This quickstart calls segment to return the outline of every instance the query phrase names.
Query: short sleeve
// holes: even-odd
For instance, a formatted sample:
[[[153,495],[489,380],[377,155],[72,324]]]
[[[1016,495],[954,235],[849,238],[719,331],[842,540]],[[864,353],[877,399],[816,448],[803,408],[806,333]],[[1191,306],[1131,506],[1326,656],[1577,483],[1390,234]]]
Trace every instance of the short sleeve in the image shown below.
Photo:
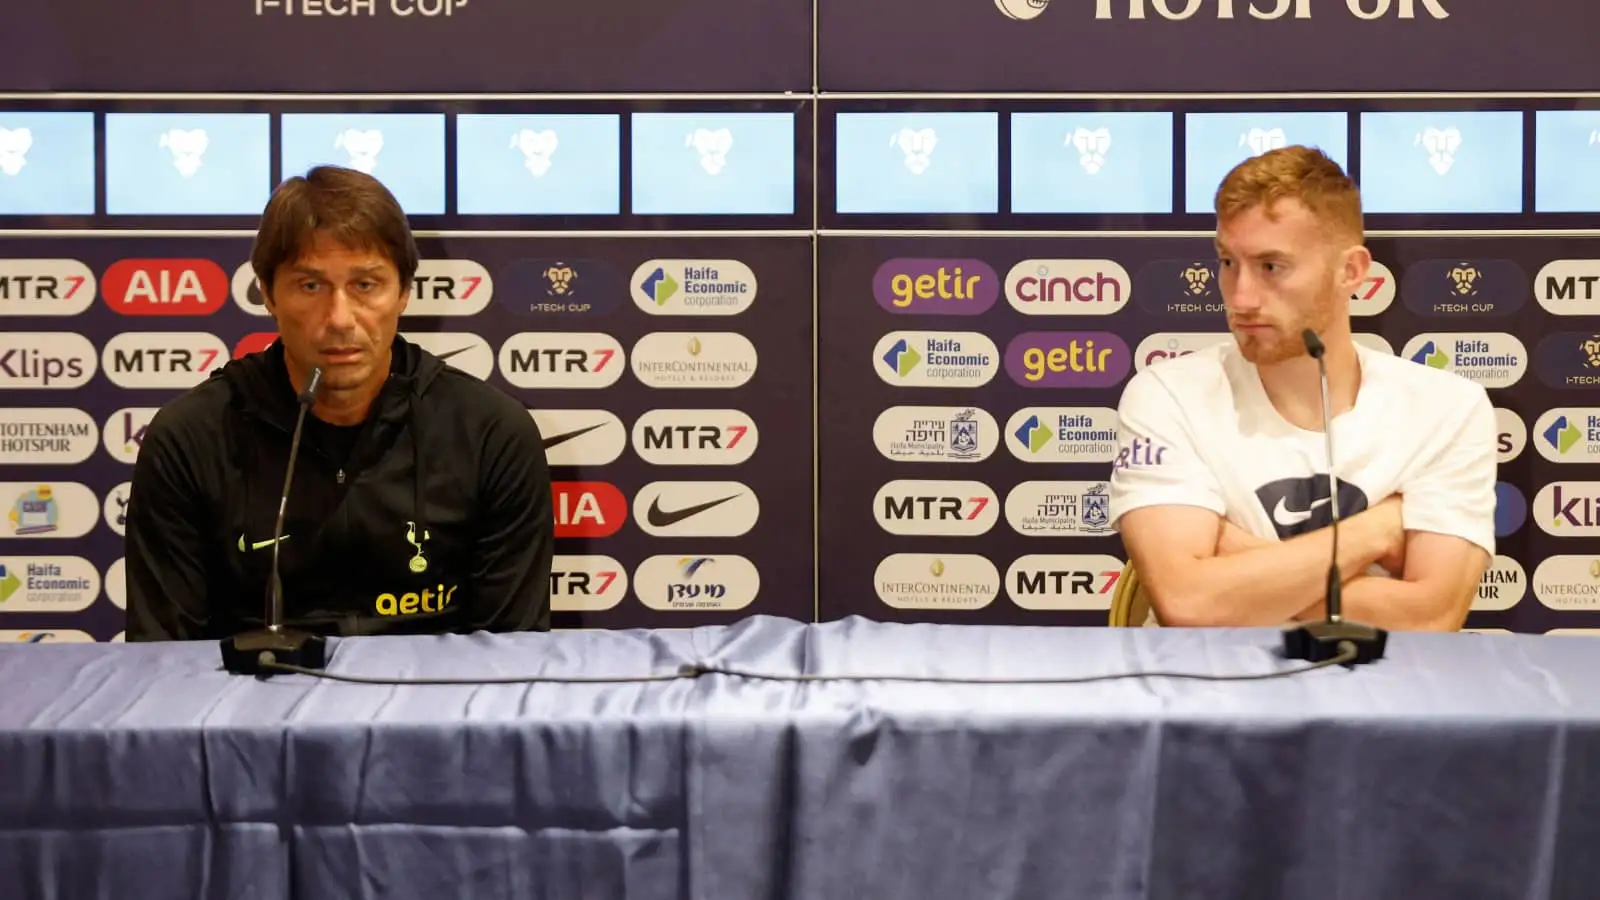
[[[1401,485],[1403,527],[1407,530],[1425,531],[1456,536],[1483,548],[1492,555],[1495,551],[1495,520],[1498,447],[1498,428],[1492,404],[1483,388],[1475,385],[1474,402],[1456,417],[1454,423],[1444,423],[1452,436],[1417,474]]]
[[[1138,508],[1162,505],[1198,506],[1225,516],[1226,506],[1221,486],[1198,452],[1195,435],[1176,397],[1151,370],[1144,370],[1127,383],[1119,403],[1119,446],[1110,481],[1110,502],[1113,527],[1123,514]]]

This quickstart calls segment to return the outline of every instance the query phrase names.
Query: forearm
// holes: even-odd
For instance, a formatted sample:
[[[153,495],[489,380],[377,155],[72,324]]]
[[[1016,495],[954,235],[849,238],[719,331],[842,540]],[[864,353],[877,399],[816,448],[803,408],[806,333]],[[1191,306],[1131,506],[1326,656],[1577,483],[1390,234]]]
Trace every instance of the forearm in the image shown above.
[[[1470,605],[1470,598],[1450,598],[1443,603],[1435,586],[1380,576],[1359,576],[1344,582],[1341,591],[1341,614],[1343,618],[1391,630],[1456,631],[1461,628]],[[1326,618],[1327,612],[1325,601],[1319,599],[1296,618],[1308,620]]]

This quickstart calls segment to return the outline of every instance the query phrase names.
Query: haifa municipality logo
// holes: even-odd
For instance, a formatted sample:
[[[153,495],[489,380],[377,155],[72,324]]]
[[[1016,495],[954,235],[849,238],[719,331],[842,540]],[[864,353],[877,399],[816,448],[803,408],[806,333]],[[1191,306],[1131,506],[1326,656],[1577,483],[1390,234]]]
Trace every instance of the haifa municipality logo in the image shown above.
[[[1042,14],[1049,5],[1050,0],[995,0],[995,4],[999,10],[1009,18],[1015,20],[1031,20]]]

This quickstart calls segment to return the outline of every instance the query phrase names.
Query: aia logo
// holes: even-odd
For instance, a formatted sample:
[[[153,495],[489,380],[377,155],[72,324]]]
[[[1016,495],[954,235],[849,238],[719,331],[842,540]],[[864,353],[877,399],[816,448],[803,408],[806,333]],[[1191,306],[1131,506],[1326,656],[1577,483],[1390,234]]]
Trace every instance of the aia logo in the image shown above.
[[[217,263],[202,259],[129,259],[118,261],[108,268],[101,280],[102,293],[108,306],[119,314],[134,316],[201,316],[215,313],[229,295],[229,277]]]
[[[263,351],[269,347],[277,340],[279,335],[275,332],[256,332],[244,336],[234,345],[232,359],[238,359],[247,355]]]
[[[607,482],[568,482],[558,481],[552,483],[552,500],[556,538],[594,538],[609,537],[618,531],[627,518],[628,506],[626,499],[617,487]]]

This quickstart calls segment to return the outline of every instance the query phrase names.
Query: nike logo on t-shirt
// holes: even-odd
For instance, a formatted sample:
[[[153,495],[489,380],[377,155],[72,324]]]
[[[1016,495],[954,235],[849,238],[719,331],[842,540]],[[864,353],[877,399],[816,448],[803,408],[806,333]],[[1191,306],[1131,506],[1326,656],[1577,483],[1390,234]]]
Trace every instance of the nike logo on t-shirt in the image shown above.
[[[1280,498],[1272,513],[1273,520],[1278,526],[1290,527],[1307,521],[1317,507],[1330,502],[1328,497],[1313,501],[1308,509],[1303,511],[1292,511],[1287,508],[1286,498]]]
[[[543,441],[543,448],[547,450],[602,427],[608,423],[602,422],[590,426],[556,435],[545,437]]]
[[[260,550],[271,546],[276,542],[270,538],[269,540],[253,542],[247,547],[251,551]],[[241,534],[237,545],[240,552],[246,552],[247,549],[244,535]],[[290,535],[284,535],[277,540],[285,540],[289,539]]]
[[[659,528],[667,527],[734,499],[740,495],[732,495],[723,498],[670,511],[662,510],[659,495],[654,499],[647,511],[646,518],[650,525]]]

